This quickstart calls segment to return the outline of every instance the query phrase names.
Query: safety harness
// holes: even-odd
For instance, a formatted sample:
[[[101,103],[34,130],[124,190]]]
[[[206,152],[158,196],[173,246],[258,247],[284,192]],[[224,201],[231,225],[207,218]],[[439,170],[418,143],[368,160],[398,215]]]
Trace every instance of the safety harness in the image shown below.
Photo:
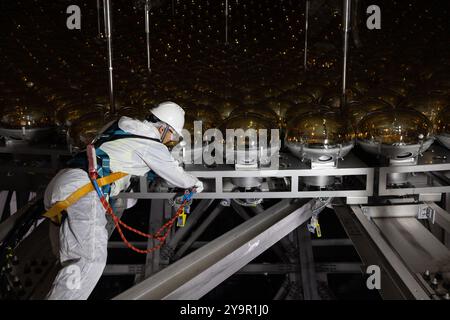
[[[128,175],[128,173],[119,172],[111,173],[109,155],[100,148],[104,143],[121,139],[130,138],[136,138],[150,140],[161,143],[161,140],[144,136],[132,134],[120,129],[118,125],[118,121],[115,121],[89,145],[86,150],[87,152],[80,152],[73,157],[68,163],[68,168],[80,168],[89,173],[89,161],[87,153],[89,149],[94,148],[95,152],[95,170],[97,173],[96,182],[101,189],[103,194],[108,198],[111,190],[111,184],[120,179]],[[43,216],[49,218],[55,223],[60,224],[62,220],[62,212],[90,192],[95,190],[93,183],[88,183],[78,189],[67,198],[54,204]]]

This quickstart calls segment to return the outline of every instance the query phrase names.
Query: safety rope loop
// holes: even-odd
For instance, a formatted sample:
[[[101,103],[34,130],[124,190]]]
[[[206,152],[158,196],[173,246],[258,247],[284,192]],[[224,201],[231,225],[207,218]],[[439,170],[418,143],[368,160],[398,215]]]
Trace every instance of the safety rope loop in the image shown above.
[[[121,238],[128,248],[138,253],[145,254],[155,251],[161,248],[168,236],[171,228],[177,220],[182,213],[185,205],[189,201],[193,194],[193,191],[183,198],[184,199],[182,205],[178,209],[176,214],[157,231],[154,235],[145,233],[131,227],[126,224],[122,221],[114,213],[113,209],[109,204],[104,197],[101,197],[100,200],[106,211],[112,218],[116,228]],[[148,249],[144,250],[137,248],[130,243],[125,236],[122,229],[122,225],[126,229],[147,238],[152,239],[158,240],[160,243],[153,247]],[[161,233],[165,230],[164,234]]]

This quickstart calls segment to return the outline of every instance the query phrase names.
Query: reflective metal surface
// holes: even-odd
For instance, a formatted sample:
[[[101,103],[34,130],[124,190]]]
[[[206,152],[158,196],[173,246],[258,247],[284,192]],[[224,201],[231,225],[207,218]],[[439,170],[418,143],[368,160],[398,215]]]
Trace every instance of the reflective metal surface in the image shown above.
[[[430,121],[423,115],[419,112],[411,109],[403,109],[399,108],[395,109],[388,108],[370,113],[359,122],[357,129],[357,136],[359,140],[389,145],[399,145],[418,144],[425,139],[427,139],[431,136],[432,128]]]
[[[320,161],[325,162],[335,160],[340,157],[343,157],[352,149],[355,136],[353,130],[339,113],[330,111],[320,112],[310,112],[296,117],[288,122],[286,131],[285,144],[291,152],[301,159],[306,158],[315,161]]]

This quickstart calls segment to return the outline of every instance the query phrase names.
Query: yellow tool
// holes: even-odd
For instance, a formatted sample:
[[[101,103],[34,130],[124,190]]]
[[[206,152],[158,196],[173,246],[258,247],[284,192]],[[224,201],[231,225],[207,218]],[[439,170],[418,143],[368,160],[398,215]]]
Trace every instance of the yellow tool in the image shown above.
[[[187,217],[184,206],[182,212],[179,216],[177,222],[177,226],[180,227],[184,227],[186,222],[186,217]]]

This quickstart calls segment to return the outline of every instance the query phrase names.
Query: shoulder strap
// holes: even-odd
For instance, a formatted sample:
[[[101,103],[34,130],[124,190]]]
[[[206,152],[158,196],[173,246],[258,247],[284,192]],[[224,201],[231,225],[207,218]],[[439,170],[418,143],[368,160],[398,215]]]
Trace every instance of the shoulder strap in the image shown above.
[[[119,128],[118,123],[118,121],[116,121],[112,123],[110,127],[109,127],[94,140],[94,144],[95,148],[98,148],[104,143],[121,139],[128,138],[136,138],[149,140],[161,143],[160,139],[152,138],[145,136],[132,134],[125,131]]]

